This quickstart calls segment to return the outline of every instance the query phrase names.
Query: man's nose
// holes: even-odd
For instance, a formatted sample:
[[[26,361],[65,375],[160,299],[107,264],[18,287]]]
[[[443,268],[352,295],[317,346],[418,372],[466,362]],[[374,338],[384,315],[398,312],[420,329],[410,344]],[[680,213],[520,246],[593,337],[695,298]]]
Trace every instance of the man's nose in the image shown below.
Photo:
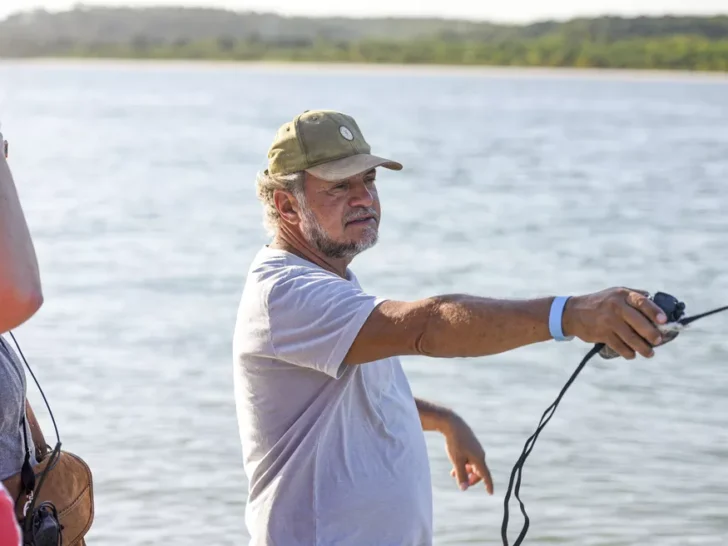
[[[365,183],[355,183],[352,188],[352,193],[350,201],[350,206],[363,206],[368,207],[372,205],[374,201],[374,190],[369,188]]]

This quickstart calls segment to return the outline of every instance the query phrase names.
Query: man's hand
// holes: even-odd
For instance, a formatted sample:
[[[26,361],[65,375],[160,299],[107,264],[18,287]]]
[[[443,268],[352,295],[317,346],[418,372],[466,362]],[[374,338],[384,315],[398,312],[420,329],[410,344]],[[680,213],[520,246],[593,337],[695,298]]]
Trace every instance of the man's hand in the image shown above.
[[[666,318],[661,309],[647,297],[646,292],[621,288],[612,288],[588,295],[572,297],[568,301],[564,310],[562,326],[565,335],[577,337],[586,342],[605,343],[626,359],[635,359],[635,352],[647,358],[654,356],[653,347],[661,344],[661,334],[655,324],[665,324]]]
[[[442,431],[446,440],[446,450],[453,467],[451,471],[451,476],[455,477],[461,490],[465,490],[483,480],[489,494],[493,495],[493,484],[491,475],[485,461],[485,452],[471,429],[462,418],[452,412],[447,425]]]

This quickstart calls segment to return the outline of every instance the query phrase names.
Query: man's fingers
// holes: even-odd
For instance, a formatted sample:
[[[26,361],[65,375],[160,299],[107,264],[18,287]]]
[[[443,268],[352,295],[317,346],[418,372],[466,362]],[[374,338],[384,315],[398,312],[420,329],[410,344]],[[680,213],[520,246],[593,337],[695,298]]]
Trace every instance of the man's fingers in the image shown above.
[[[633,291],[631,292],[636,292],[643,295],[644,296],[649,296],[649,292],[644,290],[631,288],[632,287],[624,287],[628,290]]]
[[[631,350],[638,353],[647,359],[654,354],[651,346],[631,328],[628,324],[620,323],[615,329],[615,333]]]
[[[667,318],[660,307],[647,297],[634,291],[633,291],[627,295],[627,301],[629,305],[638,310],[650,319],[654,323],[663,324],[666,322]]]
[[[609,334],[606,344],[621,356],[626,359],[630,360],[635,358],[635,353],[624,343],[620,337],[615,334]]]
[[[460,489],[464,491],[468,488],[469,484],[468,473],[466,467],[466,461],[463,459],[458,459],[455,463],[455,469],[456,479],[459,485]]]
[[[492,477],[488,468],[484,460],[473,464],[474,470],[476,474],[482,478],[485,483],[488,494],[493,495],[493,484]]]
[[[660,332],[654,324],[641,313],[635,309],[628,306],[625,310],[625,320],[640,337],[654,347],[660,344],[662,340],[662,337]]]
[[[487,466],[479,470],[476,466],[466,463],[465,467],[467,474],[467,479],[468,487],[471,487],[479,483],[484,479],[486,487],[491,495],[493,490],[492,481]],[[456,478],[456,471],[454,467],[450,472],[451,477]]]
[[[476,484],[480,482],[482,478],[476,474],[472,472],[468,472],[468,479],[469,487],[471,487]],[[451,477],[453,477],[454,478],[456,474],[454,469],[452,469],[450,473]]]

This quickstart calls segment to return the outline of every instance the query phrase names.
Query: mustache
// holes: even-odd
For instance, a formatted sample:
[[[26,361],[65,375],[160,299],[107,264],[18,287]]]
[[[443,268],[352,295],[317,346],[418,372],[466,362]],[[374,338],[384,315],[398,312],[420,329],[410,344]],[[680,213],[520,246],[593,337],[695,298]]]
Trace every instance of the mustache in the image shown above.
[[[345,223],[349,223],[355,221],[364,219],[373,218],[378,222],[379,220],[379,216],[376,211],[372,208],[359,208],[345,217]]]

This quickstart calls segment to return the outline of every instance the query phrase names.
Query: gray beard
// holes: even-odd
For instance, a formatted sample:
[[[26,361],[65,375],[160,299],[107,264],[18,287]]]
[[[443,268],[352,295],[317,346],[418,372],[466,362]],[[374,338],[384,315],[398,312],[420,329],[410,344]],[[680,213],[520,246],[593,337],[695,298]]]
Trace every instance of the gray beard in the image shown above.
[[[374,246],[378,240],[378,235],[377,231],[372,231],[372,235],[358,242],[341,243],[333,240],[328,236],[320,225],[311,211],[305,206],[302,211],[304,220],[303,225],[303,234],[311,245],[325,256],[334,259],[350,259],[362,252]]]

